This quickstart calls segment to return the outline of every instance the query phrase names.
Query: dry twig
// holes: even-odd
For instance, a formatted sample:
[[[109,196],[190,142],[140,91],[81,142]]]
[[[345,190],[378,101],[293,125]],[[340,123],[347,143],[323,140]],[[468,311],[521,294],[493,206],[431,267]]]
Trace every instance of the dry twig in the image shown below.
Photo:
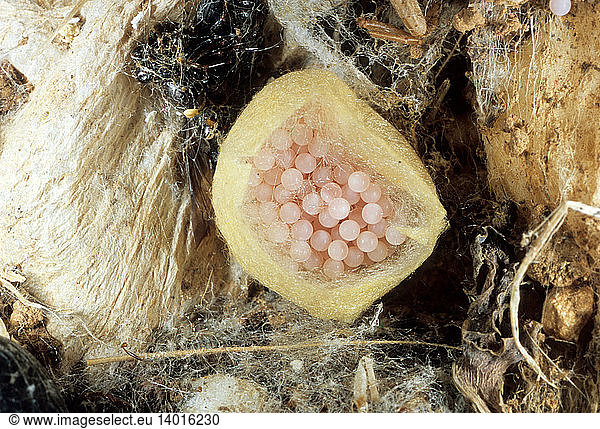
[[[550,240],[563,223],[570,209],[574,210],[588,216],[600,219],[600,209],[583,203],[572,201],[563,201],[553,212],[550,216],[543,221],[536,229],[524,235],[522,242],[522,246],[531,245],[520,265],[511,283],[510,315],[512,334],[517,348],[525,360],[538,375],[541,378],[553,387],[557,387],[544,373],[538,364],[521,343],[519,339],[519,332],[518,311],[520,300],[520,286],[527,271],[529,266],[534,262],[544,247]]]

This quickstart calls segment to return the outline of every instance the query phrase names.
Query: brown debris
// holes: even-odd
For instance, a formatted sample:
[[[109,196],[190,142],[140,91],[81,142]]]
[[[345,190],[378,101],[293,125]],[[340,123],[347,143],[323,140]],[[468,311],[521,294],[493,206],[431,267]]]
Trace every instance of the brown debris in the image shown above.
[[[407,29],[411,34],[417,37],[423,37],[427,32],[427,23],[424,15],[417,0],[390,0],[391,4]]]
[[[0,115],[6,114],[8,112],[17,108],[27,100],[29,94],[33,89],[33,85],[30,84],[25,76],[18,70],[7,60],[2,60],[0,63]]]
[[[585,258],[581,258],[581,250],[576,244],[572,237],[565,235],[554,238],[548,246],[541,253],[533,264],[529,268],[528,275],[548,288],[553,287],[563,288],[572,286],[575,284],[588,281],[592,269]]]
[[[6,322],[7,332],[9,338],[22,346],[41,362],[46,369],[52,371],[58,368],[61,360],[62,346],[61,342],[52,336],[47,330],[45,317],[40,305],[32,301],[32,297],[24,290],[16,287],[11,283],[21,283],[25,281],[25,277],[15,271],[9,270],[0,270],[0,284],[8,290],[11,294],[0,295],[0,314]]]
[[[421,45],[422,41],[421,37],[414,36],[405,31],[390,24],[383,23],[375,20],[359,17],[356,21],[358,26],[368,31],[370,36],[374,38],[401,43],[409,45]]]
[[[458,31],[464,33],[473,30],[473,29],[485,26],[486,22],[485,18],[483,16],[479,10],[473,7],[468,7],[463,9],[454,16],[452,22],[453,27]]]
[[[505,406],[502,396],[504,388],[504,376],[509,366],[523,360],[512,339],[503,339],[503,349],[499,352],[493,352],[489,350],[481,350],[473,344],[466,344],[463,356],[453,364],[453,379],[457,387],[466,398],[470,400],[478,412],[503,411]]]
[[[15,301],[13,305],[13,311],[11,315],[9,324],[11,329],[15,330],[26,329],[31,329],[42,325],[44,320],[43,312],[39,309],[30,307],[25,305],[19,301]]]
[[[47,330],[45,324],[43,312],[39,309],[27,305],[16,299],[12,305],[13,310],[9,322],[9,332],[13,340],[20,344],[40,361],[46,368],[51,369],[58,368],[62,347],[61,342],[51,336]]]
[[[423,48],[422,48],[419,46],[411,46],[410,49],[410,57],[413,59],[418,59],[422,57],[423,55]]]
[[[554,337],[567,341],[576,341],[582,329],[589,320],[594,310],[594,292],[592,288],[588,286],[581,287],[555,287],[548,294],[544,303],[542,319],[543,328],[546,333]]]
[[[503,400],[504,378],[505,373],[510,366],[520,361],[522,357],[517,348],[514,339],[502,334],[502,324],[508,309],[510,294],[510,285],[513,275],[507,255],[498,246],[500,238],[491,228],[484,228],[477,236],[471,249],[474,265],[474,280],[481,285],[474,289],[464,291],[474,299],[469,307],[467,317],[462,327],[463,347],[463,355],[453,365],[453,379],[457,387],[479,412],[503,411],[505,405]]]
[[[514,34],[523,30],[523,26],[515,13],[509,13],[506,17],[503,23],[494,28],[494,34],[501,36],[509,36]]]

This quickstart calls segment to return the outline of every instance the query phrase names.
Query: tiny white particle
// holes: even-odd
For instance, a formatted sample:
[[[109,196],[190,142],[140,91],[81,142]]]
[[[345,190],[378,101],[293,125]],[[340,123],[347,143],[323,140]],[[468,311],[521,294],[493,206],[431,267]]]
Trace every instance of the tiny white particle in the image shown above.
[[[154,110],[145,114],[145,122],[148,123],[154,120],[157,114],[157,111]]]
[[[27,390],[30,397],[33,397],[35,392],[36,387],[35,384],[31,384],[27,386]]]
[[[138,26],[144,15],[144,11],[140,11],[131,21],[131,26],[132,24],[133,29],[138,30]]]
[[[297,373],[303,370],[303,361],[298,359],[297,359],[290,362],[290,365],[293,371]]]

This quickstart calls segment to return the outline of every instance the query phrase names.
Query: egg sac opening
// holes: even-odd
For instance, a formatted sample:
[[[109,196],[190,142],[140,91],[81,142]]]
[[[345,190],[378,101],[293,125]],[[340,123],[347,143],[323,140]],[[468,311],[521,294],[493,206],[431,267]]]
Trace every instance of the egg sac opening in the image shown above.
[[[212,198],[216,224],[227,244],[230,254],[253,278],[319,317],[351,322],[373,302],[410,275],[431,253],[440,234],[446,226],[445,213],[426,168],[406,139],[334,74],[324,70],[310,69],[287,74],[271,82],[257,94],[236,121],[222,145],[213,182]]]
[[[327,279],[339,278],[349,271],[356,271],[383,261],[401,250],[408,237],[396,227],[401,221],[390,196],[389,185],[363,162],[348,152],[349,145],[336,127],[328,127],[318,102],[312,102],[297,111],[271,133],[258,152],[248,162],[251,166],[248,187],[246,213],[248,219],[254,226],[264,245],[269,247],[271,252],[282,252],[290,261],[290,266],[296,271],[309,272]]]

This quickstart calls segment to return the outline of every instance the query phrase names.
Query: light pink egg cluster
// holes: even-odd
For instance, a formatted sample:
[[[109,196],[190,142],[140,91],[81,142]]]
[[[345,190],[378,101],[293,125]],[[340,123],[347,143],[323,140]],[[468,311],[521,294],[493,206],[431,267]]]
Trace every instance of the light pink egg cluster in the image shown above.
[[[291,259],[308,271],[321,270],[328,278],[336,278],[348,270],[382,261],[394,252],[394,247],[404,243],[406,236],[388,225],[393,213],[392,203],[380,185],[364,170],[354,166],[330,143],[320,128],[311,126],[303,117],[275,130],[264,147],[252,159],[253,166],[249,180],[251,199],[258,204],[257,220],[263,229],[267,239],[273,243],[284,246]]]

